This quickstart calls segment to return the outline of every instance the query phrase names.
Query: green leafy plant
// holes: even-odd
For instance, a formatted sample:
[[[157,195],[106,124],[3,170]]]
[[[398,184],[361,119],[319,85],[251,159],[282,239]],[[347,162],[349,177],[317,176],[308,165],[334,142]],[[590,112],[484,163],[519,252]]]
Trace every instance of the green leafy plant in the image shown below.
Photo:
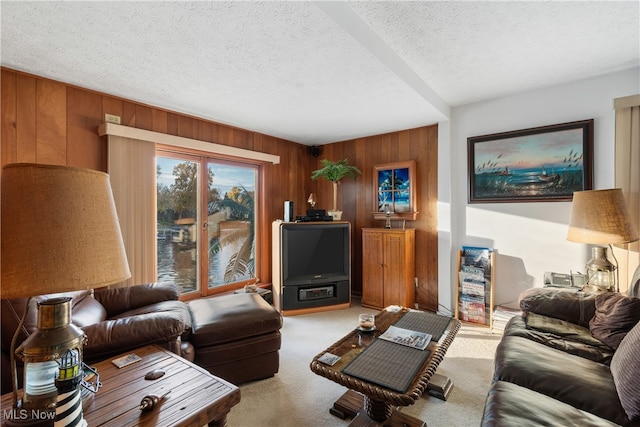
[[[337,211],[337,185],[346,175],[354,178],[358,175],[362,175],[361,171],[356,167],[348,164],[348,158],[337,162],[335,162],[325,159],[321,160],[322,168],[312,172],[311,178],[314,180],[322,178],[332,182],[333,186],[333,211]]]

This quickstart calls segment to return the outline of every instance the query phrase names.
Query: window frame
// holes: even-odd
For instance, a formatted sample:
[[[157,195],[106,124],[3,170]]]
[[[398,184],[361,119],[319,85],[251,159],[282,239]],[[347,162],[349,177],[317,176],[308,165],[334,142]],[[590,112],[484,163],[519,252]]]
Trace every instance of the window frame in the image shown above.
[[[265,271],[265,258],[262,253],[265,248],[263,244],[265,236],[261,225],[264,221],[266,213],[266,208],[263,195],[265,170],[263,162],[255,160],[228,156],[216,153],[156,143],[156,156],[169,157],[174,156],[191,160],[198,158],[197,162],[199,163],[198,186],[200,190],[198,216],[197,221],[199,225],[199,238],[205,231],[202,226],[207,223],[205,212],[207,212],[207,187],[202,184],[202,171],[207,171],[210,161],[223,164],[236,165],[256,169],[256,185],[254,198],[255,220],[254,228],[255,250],[255,278],[209,288],[207,275],[209,258],[207,239],[198,238],[199,264],[197,265],[200,285],[198,290],[179,296],[184,301],[231,292],[242,288],[248,284],[253,284],[261,282],[259,278],[262,271]]]

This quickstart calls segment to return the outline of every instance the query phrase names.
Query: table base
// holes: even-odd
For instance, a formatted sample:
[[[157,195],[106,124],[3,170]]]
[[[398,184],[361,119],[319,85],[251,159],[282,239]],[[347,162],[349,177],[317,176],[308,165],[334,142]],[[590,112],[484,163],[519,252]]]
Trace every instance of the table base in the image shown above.
[[[333,407],[330,409],[330,413],[342,419],[354,418],[348,427],[376,427],[380,426],[397,427],[426,427],[426,423],[410,415],[399,412],[395,407],[391,407],[391,416],[384,422],[375,421],[368,416],[365,410],[365,396],[352,390],[348,390],[335,402]],[[382,402],[377,401],[373,401],[375,407]]]
[[[453,387],[453,383],[450,378],[436,373],[434,373],[430,379],[428,384],[427,391],[428,394],[435,397],[445,401],[447,400],[451,391]]]

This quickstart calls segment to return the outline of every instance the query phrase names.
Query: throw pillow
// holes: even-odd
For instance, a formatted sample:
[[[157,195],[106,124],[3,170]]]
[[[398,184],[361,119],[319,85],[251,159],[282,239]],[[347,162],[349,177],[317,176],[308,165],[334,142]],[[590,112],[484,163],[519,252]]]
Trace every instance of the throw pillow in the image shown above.
[[[618,395],[622,406],[630,420],[635,421],[640,421],[640,393],[638,393],[638,387],[640,367],[640,322],[625,336],[619,347],[613,356],[610,367]]]
[[[595,303],[595,314],[589,323],[589,328],[593,336],[606,344],[616,350],[624,337],[640,320],[640,299],[629,297],[615,293],[603,293],[596,296]]]

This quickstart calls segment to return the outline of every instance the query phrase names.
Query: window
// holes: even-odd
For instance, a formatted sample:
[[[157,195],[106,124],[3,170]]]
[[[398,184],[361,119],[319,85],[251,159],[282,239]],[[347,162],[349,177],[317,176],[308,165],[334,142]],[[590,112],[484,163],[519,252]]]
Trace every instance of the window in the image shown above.
[[[235,164],[228,164],[210,161],[208,165],[208,173],[210,181],[207,204],[208,217],[208,250],[210,261],[208,287],[213,289],[231,283],[252,281],[256,277],[255,266],[256,257],[255,230],[256,219],[255,200],[257,184],[257,169],[250,167],[242,166]]]
[[[186,297],[213,294],[242,287],[245,283],[254,283],[257,276],[256,259],[256,202],[259,172],[257,165],[226,161],[205,156],[197,156],[157,150],[157,228],[158,282],[176,282]]]

